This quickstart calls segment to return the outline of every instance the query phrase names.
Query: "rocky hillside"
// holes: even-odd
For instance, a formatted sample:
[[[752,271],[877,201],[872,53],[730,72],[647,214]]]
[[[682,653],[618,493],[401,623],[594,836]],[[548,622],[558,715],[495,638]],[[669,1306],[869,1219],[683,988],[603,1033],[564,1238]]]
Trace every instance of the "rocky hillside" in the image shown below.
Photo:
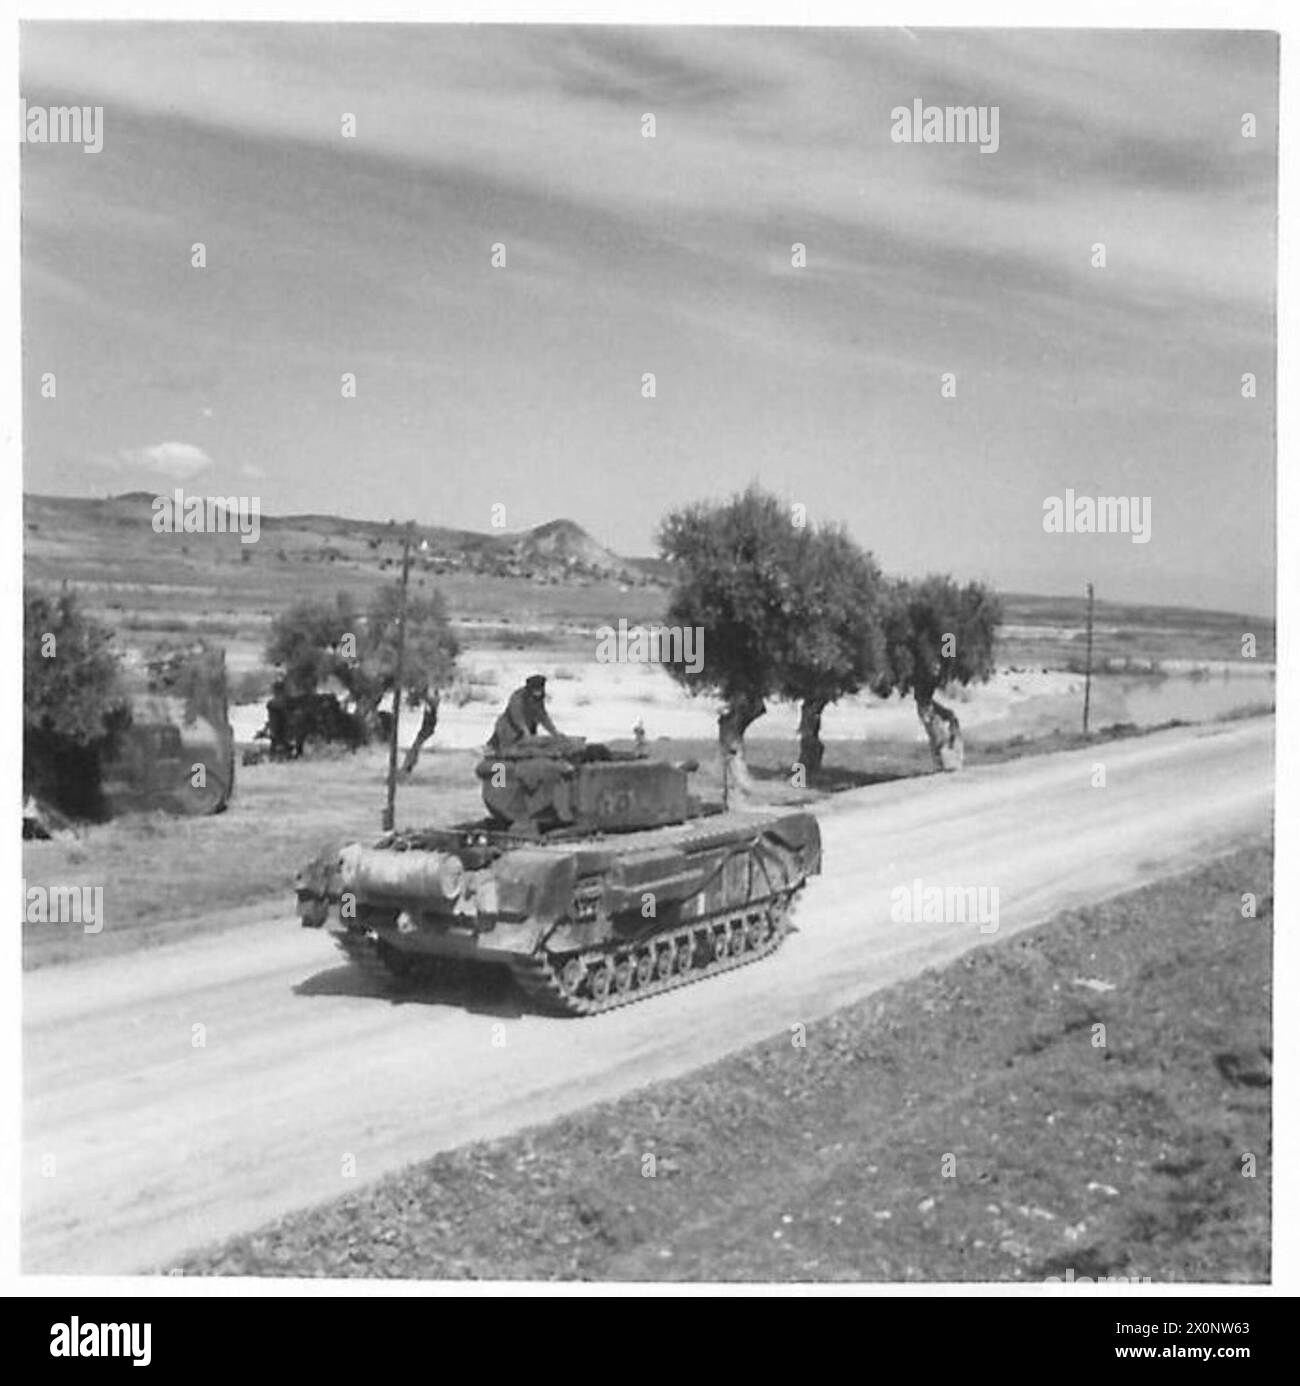
[[[486,533],[420,524],[414,530],[415,570],[437,575],[458,574],[520,579],[546,585],[615,581],[629,586],[663,586],[662,566],[655,560],[628,559],[610,552],[573,520],[558,518],[521,533]],[[67,562],[111,566],[118,549],[137,548],[157,559],[157,546],[152,543],[153,493],[135,492],[104,499],[28,495],[24,499],[25,552],[28,563],[36,568]],[[342,563],[383,572],[400,566],[404,530],[395,522],[366,521],[319,514],[276,516],[262,514],[256,552],[240,552],[237,538],[223,534],[177,535],[174,547],[194,561],[207,554],[218,563],[224,554],[244,563],[265,558],[286,562]]]

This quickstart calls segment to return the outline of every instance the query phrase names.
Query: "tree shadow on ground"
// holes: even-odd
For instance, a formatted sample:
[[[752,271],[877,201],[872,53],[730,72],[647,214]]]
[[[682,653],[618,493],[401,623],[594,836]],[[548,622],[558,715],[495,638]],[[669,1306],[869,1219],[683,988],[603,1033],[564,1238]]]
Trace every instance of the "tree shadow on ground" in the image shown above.
[[[915,777],[931,773],[928,767],[883,767],[864,769],[840,766],[830,766],[808,775],[806,788],[815,792],[834,793]],[[790,783],[789,768],[756,766],[750,765],[750,777],[757,782],[772,783],[779,782]]]

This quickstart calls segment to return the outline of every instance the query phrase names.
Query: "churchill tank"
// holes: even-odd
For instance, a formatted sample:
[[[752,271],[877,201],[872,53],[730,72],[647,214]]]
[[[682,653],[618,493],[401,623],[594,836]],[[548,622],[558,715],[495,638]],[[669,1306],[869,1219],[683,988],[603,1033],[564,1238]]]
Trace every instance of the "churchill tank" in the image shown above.
[[[346,954],[407,977],[449,959],[507,966],[537,1009],[569,1015],[590,1015],[644,999],[766,957],[783,943],[797,894],[822,863],[818,821],[808,811],[737,809],[700,801],[688,791],[692,763],[672,763],[571,738],[554,738],[490,756],[476,766],[487,816],[458,826],[392,831],[369,844],[351,843],[311,861],[295,879],[299,916],[304,927],[329,928]]]

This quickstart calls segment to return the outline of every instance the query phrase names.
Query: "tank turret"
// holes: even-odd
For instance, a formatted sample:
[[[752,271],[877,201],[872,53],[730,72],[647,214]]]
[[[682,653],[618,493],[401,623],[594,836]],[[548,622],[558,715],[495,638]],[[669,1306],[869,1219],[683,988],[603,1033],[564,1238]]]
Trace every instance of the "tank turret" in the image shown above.
[[[541,835],[561,828],[596,832],[626,832],[684,822],[692,814],[687,775],[695,766],[694,762],[676,764],[652,760],[642,753],[620,752],[576,738],[558,738],[535,742],[521,749],[492,754],[476,766],[485,805],[493,819],[524,835]]]

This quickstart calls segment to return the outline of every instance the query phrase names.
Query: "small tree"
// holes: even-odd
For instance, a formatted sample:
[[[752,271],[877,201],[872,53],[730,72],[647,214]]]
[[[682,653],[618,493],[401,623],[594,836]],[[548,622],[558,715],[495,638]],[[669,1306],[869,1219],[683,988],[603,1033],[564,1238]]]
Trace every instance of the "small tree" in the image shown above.
[[[81,613],[74,594],[65,588],[54,600],[34,591],[24,592],[24,791],[46,797],[72,812],[95,815],[101,810],[99,752],[112,734],[130,722],[129,704],[121,681],[119,658],[112,648],[112,632]]]
[[[221,731],[228,725],[229,693],[224,650],[200,639],[191,644],[162,642],[155,646],[146,662],[149,692],[170,695],[183,701],[185,722],[190,725],[198,718],[204,719]]]
[[[441,693],[453,680],[460,650],[441,593],[435,589],[428,596],[407,594],[403,646],[401,694],[405,694],[409,706],[422,709],[422,721],[402,767],[407,774],[413,770],[422,748],[436,728]],[[389,584],[378,589],[367,613],[359,665],[353,676],[358,702],[371,716],[386,692],[393,691],[396,675],[397,643],[401,594],[399,584]]]
[[[934,694],[951,683],[986,682],[993,672],[997,629],[1003,619],[1000,599],[991,589],[976,581],[960,588],[950,577],[933,575],[919,581],[895,581],[889,591],[882,618],[886,663],[872,685],[883,696],[893,691],[914,696],[919,720],[926,731],[936,769],[960,769],[962,754],[959,723],[954,713],[938,702]]]
[[[322,682],[331,677],[337,678],[349,687],[356,659],[360,622],[351,595],[339,591],[332,603],[315,599],[305,599],[294,604],[274,618],[265,651],[267,661],[283,670],[286,691],[294,695],[314,692]],[[348,656],[347,636],[352,636],[353,654]]]
[[[877,675],[884,663],[884,647],[880,623],[882,575],[872,556],[862,550],[841,526],[828,526],[807,534],[807,539],[796,548],[794,574],[797,594],[793,623],[780,685],[782,695],[800,702],[800,761],[810,775],[821,768],[825,750],[820,736],[822,715],[828,705],[857,691]]]
[[[693,671],[684,663],[668,664],[669,673],[692,693],[710,692],[719,696],[724,706],[718,719],[720,748],[724,758],[735,757],[743,766],[743,738],[750,725],[766,711],[766,699],[779,692],[794,642],[798,595],[794,573],[802,538],[784,504],[774,496],[754,486],[724,504],[696,504],[670,513],[660,526],[659,543],[662,556],[673,564],[676,583],[668,608],[669,623],[701,629],[705,637],[703,668]]]

